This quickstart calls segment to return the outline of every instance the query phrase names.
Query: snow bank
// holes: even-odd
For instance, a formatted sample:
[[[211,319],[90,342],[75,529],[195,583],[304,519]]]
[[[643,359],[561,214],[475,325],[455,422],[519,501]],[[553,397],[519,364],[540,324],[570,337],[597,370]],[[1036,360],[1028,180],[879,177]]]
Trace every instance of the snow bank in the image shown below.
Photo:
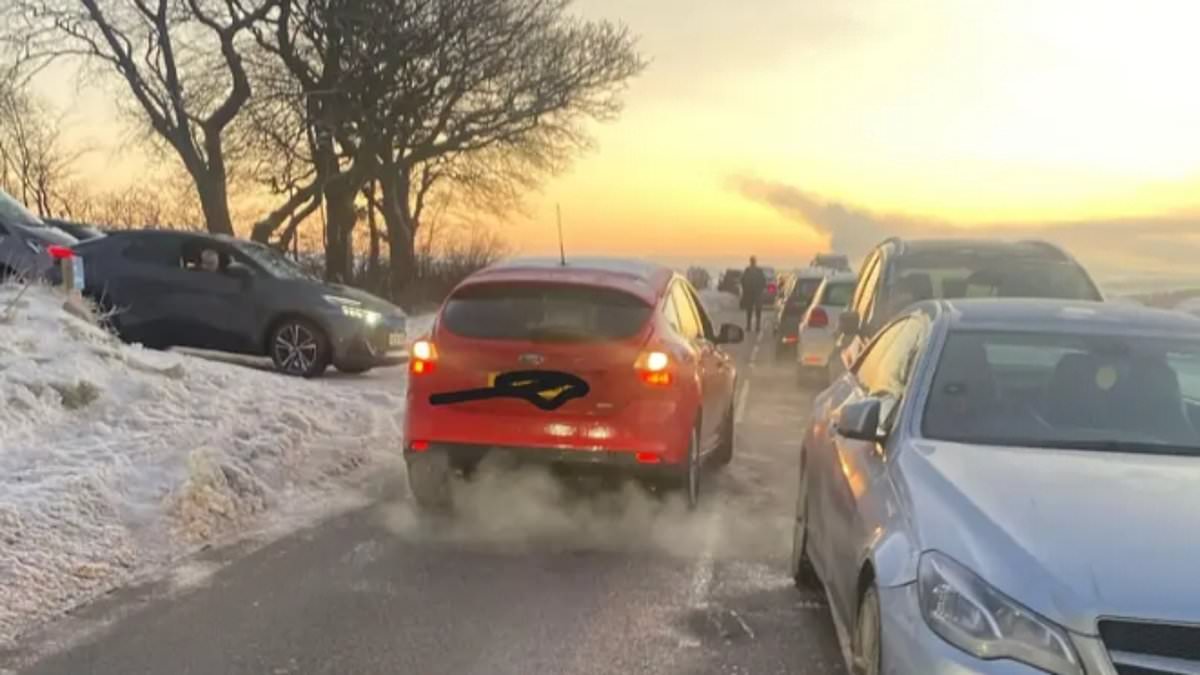
[[[303,504],[310,506],[388,464],[401,471],[398,451],[406,380],[403,368],[378,370],[364,377],[306,381],[176,353],[156,352],[122,344],[78,312],[65,311],[62,297],[50,289],[33,287],[17,302],[7,320],[0,316],[0,648],[13,643],[20,630],[212,540]],[[0,285],[0,315],[19,291],[15,285]]]

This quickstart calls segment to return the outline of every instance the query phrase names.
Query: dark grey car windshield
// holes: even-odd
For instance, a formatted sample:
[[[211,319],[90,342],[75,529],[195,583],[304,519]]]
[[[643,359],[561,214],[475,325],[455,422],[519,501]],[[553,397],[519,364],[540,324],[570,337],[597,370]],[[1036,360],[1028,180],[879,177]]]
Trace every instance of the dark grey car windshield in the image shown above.
[[[923,432],[928,438],[981,444],[1200,454],[1200,338],[1178,339],[1100,335],[1072,335],[1007,332],[951,332],[940,358],[924,414]]]
[[[495,283],[470,286],[460,290],[448,300],[443,313],[443,325],[452,332],[465,337],[481,339],[556,342],[588,342],[626,339],[638,334],[649,318],[653,309],[637,297],[618,290],[580,285]]]
[[[275,249],[264,245],[246,242],[239,242],[236,247],[238,251],[250,258],[264,268],[269,274],[280,279],[315,280],[315,276],[310,274],[290,259]]]

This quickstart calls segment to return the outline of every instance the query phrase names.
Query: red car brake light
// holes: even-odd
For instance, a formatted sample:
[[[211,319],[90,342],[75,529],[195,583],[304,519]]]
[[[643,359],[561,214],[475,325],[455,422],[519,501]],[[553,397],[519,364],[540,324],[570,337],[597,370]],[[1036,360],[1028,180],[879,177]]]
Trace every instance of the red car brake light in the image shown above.
[[[53,259],[56,260],[70,259],[74,257],[74,251],[68,247],[57,245],[50,245],[45,248],[46,253]]]
[[[669,369],[672,362],[666,353],[659,351],[646,351],[639,356],[634,365],[635,369],[644,383],[654,386],[666,386],[672,383],[672,375]]]
[[[806,325],[813,328],[823,328],[829,326],[829,318],[827,313],[820,307],[815,307],[810,311],[806,321]]]
[[[414,375],[421,375],[433,373],[438,356],[436,347],[431,341],[425,340],[419,340],[412,344],[410,356],[410,372]]]

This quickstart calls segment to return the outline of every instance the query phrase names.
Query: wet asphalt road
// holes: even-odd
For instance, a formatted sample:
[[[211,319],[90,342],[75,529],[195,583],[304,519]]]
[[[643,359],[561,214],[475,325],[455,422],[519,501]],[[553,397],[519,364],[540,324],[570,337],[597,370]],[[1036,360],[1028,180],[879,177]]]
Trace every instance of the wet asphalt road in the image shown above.
[[[790,367],[775,367],[768,334],[756,350],[753,335],[738,348],[742,387],[735,459],[731,466],[708,476],[703,509],[690,515],[671,497],[653,496],[629,486],[581,490],[538,475],[486,480],[460,522],[431,524],[415,518],[403,486],[386,483],[373,504],[244,554],[235,549],[201,555],[175,571],[173,578],[126,591],[83,611],[74,621],[94,628],[84,639],[59,642],[73,630],[71,619],[39,636],[15,664],[17,672],[75,675],[195,674],[412,673],[416,675],[666,673],[757,674],[791,673],[809,675],[843,672],[834,632],[823,597],[796,592],[787,576],[797,455],[809,397],[797,387]]]

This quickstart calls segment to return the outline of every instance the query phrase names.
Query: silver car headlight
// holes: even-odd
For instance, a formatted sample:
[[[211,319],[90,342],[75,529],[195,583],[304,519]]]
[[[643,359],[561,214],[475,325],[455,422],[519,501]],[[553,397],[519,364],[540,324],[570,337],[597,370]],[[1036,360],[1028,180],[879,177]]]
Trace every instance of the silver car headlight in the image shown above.
[[[1079,660],[1064,629],[1043,618],[993,588],[965,567],[945,555],[935,552],[925,552],[919,561],[918,582],[921,611],[930,628],[949,643],[981,659],[1012,659],[1060,675],[1083,675]]]
[[[338,307],[343,315],[352,318],[358,319],[370,326],[378,324],[382,318],[382,313],[364,308],[360,301],[335,295],[324,295],[323,298],[331,304]]]

